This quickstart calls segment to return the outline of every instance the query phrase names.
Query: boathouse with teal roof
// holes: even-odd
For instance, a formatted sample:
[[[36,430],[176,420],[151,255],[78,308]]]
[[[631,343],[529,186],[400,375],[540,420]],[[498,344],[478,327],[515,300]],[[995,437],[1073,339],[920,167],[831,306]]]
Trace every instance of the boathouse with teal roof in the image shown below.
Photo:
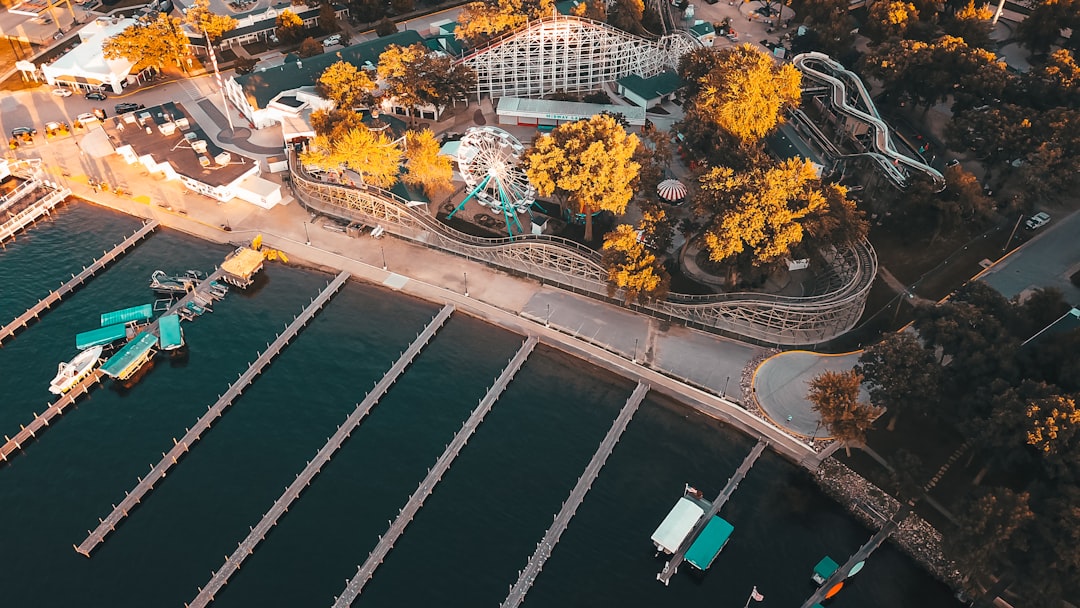
[[[83,350],[97,346],[109,344],[126,337],[126,325],[122,323],[118,323],[85,332],[82,332],[76,335],[76,349]]]
[[[152,356],[152,350],[158,343],[158,337],[148,332],[142,332],[102,365],[101,370],[105,375],[122,380],[129,378]]]
[[[115,324],[123,324],[133,322],[139,322],[149,320],[153,315],[153,310],[152,305],[148,304],[137,306],[101,314],[100,319],[100,323],[103,327]]]
[[[692,565],[700,570],[708,569],[729,540],[734,530],[733,525],[719,516],[713,516],[685,554],[685,560]]]

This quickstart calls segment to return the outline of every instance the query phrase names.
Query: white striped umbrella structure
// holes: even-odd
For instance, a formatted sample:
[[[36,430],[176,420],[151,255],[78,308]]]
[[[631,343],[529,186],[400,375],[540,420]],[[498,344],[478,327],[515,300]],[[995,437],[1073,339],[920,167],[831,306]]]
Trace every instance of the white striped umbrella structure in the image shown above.
[[[681,200],[687,195],[687,187],[679,181],[674,179],[669,179],[661,182],[657,188],[657,193],[662,199],[673,202]]]

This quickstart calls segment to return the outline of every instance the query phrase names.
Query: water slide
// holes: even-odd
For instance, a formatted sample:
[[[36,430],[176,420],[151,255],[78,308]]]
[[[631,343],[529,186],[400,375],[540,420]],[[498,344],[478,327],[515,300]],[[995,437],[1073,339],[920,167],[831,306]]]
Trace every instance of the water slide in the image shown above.
[[[793,64],[810,80],[828,85],[831,89],[833,106],[836,110],[859,121],[869,124],[873,129],[872,152],[861,154],[873,158],[882,168],[888,177],[902,187],[907,187],[908,175],[900,166],[923,172],[932,180],[939,191],[945,187],[945,180],[941,173],[918,158],[913,158],[902,153],[893,145],[890,128],[882,119],[861,79],[855,74],[827,55],[819,52],[807,52],[793,57]],[[858,95],[852,101],[859,105],[849,104],[849,91]]]

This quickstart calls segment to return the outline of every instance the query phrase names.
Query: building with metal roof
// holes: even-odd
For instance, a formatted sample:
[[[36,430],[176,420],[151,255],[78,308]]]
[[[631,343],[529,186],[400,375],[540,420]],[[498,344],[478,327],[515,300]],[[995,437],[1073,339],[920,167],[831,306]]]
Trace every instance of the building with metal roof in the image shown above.
[[[132,19],[121,19],[102,17],[79,30],[80,43],[70,51],[62,55],[52,62],[40,66],[41,72],[49,86],[68,86],[87,91],[91,90],[108,89],[113,93],[118,94],[123,92],[123,86],[135,64],[126,58],[106,59],[103,53],[103,44],[107,39],[120,33],[137,22]]]
[[[496,112],[499,117],[499,124],[504,125],[551,127],[588,118],[601,113],[621,114],[630,126],[643,126],[645,122],[645,109],[637,106],[612,105],[512,97],[503,97],[498,100]]]
[[[675,71],[667,70],[654,76],[647,78],[634,74],[623,77],[617,81],[617,90],[619,94],[644,109],[648,109],[661,104],[673,98],[676,91],[685,84]]]

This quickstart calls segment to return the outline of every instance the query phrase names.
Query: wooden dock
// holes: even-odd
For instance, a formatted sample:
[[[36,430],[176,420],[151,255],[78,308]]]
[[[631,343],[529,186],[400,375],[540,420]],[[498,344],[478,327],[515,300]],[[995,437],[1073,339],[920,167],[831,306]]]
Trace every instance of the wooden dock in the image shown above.
[[[87,537],[75,550],[87,557],[105,538],[153,488],[200,438],[266,367],[288,344],[346,282],[350,275],[343,271],[325,288],[310,303],[258,357],[208,410],[185,434],[180,440],[174,439],[174,445],[152,469],[147,477],[139,479],[137,484],[112,511]]]
[[[0,227],[0,244],[6,241],[25,227],[44,215],[51,214],[52,209],[65,200],[71,195],[71,190],[65,187],[57,186],[54,190],[31,205],[8,218]]]
[[[511,588],[508,595],[502,604],[502,608],[515,608],[520,605],[573,517],[619,439],[650,388],[648,384],[640,382],[626,403],[565,502],[526,565],[525,569],[520,572],[518,580]]]
[[[846,579],[855,565],[865,560],[890,536],[894,533],[911,511],[910,505],[903,505],[892,519],[891,519],[843,565],[834,572],[803,604],[801,608],[811,608],[816,604],[823,602],[827,593],[838,583]]]
[[[0,329],[0,343],[11,337],[18,331],[24,328],[42,313],[74,291],[100,270],[119,257],[155,229],[158,225],[157,220],[151,220],[129,237],[106,252],[92,263],[48,295],[15,319]]]
[[[360,403],[297,477],[285,490],[250,533],[238,546],[222,567],[216,571],[205,587],[200,589],[198,595],[190,604],[185,604],[190,608],[206,608],[246,558],[264,538],[292,503],[328,462],[361,421],[373,408],[454,311],[454,305],[446,305],[425,328]]]
[[[78,398],[92,389],[101,378],[101,370],[94,370],[91,374],[77,384],[40,414],[35,414],[34,418],[29,425],[21,426],[21,430],[13,437],[5,436],[5,443],[0,449],[0,459],[6,462],[11,454],[22,449],[23,445],[32,438],[44,427],[49,425],[51,419],[63,413],[64,409],[73,404]]]
[[[334,608],[350,607],[404,531],[451,465],[515,374],[521,367],[538,342],[535,336],[528,339],[514,356],[458,432],[399,513],[368,558],[358,569],[357,574],[347,583],[345,591],[335,600]]]
[[[728,481],[725,487],[712,503],[710,508],[698,521],[680,545],[679,549],[665,565],[664,569],[657,575],[657,579],[667,585],[683,561],[686,553],[708,523],[717,514],[733,493],[767,446],[767,441],[762,438],[757,443],[740,466]]]

